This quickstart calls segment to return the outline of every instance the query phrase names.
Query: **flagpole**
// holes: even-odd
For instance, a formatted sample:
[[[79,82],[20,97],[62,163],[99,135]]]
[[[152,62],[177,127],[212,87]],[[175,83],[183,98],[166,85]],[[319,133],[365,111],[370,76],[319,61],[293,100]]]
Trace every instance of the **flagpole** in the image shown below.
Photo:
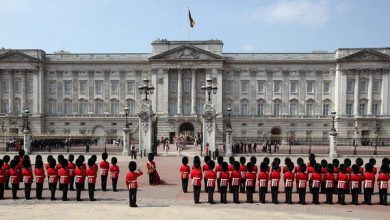
[[[188,33],[187,38],[188,36],[188,41],[189,43],[190,35],[190,26],[186,25],[188,26]],[[189,10],[189,5],[188,8],[188,13],[190,9]],[[190,21],[189,20],[189,22],[190,22]]]

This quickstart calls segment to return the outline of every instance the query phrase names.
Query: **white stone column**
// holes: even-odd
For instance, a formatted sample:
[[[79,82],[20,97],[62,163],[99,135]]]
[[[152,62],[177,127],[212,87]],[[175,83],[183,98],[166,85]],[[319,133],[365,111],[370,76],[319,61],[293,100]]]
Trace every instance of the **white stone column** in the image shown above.
[[[337,150],[337,133],[335,129],[333,130],[334,129],[330,130],[329,135],[329,139],[330,143],[329,144],[330,147],[329,156],[332,160],[333,159],[338,157]]]
[[[373,74],[371,73],[369,73],[369,77],[368,90],[368,96],[367,111],[367,115],[371,115],[373,114],[372,111],[373,95]]]
[[[44,80],[44,71],[43,66],[39,66],[38,79],[38,98],[39,102],[38,103],[39,107],[39,111],[38,114],[42,115],[44,114],[45,98],[45,90],[44,85],[45,87]]]
[[[27,107],[26,102],[27,104],[27,95],[26,90],[27,92],[26,83],[27,85],[26,80],[27,80],[26,77],[26,70],[21,70],[22,75],[21,82],[21,111],[23,112]]]
[[[0,113],[4,113],[2,112],[1,111],[3,109],[2,105],[3,103],[2,104],[3,96],[3,91],[2,93],[3,89],[3,84],[2,77],[4,72],[5,71],[0,69],[0,109]]]
[[[356,72],[355,78],[354,93],[354,116],[358,116],[359,114],[359,110],[358,112],[359,108],[359,76]]]
[[[342,75],[340,67],[337,64],[336,69],[335,75],[334,92],[333,96],[334,98],[334,110],[338,113],[336,114],[341,115],[342,111],[341,110],[343,109],[342,100],[341,101],[343,95],[340,94],[342,94],[342,90],[341,73]]]
[[[131,130],[127,127],[124,127],[123,130],[123,148],[122,155],[127,156],[129,156],[129,130]]]
[[[191,86],[191,115],[196,115],[196,70],[194,69],[191,70],[192,75]]]
[[[226,128],[226,140],[225,144],[226,150],[226,156],[231,156],[233,155],[232,150],[232,129],[230,128]]]
[[[12,70],[10,70],[10,74],[9,87],[9,113],[12,114],[14,113],[14,71]]]
[[[162,69],[163,79],[163,83],[164,83],[163,87],[163,91],[162,100],[163,98],[162,107],[162,111],[163,115],[168,116],[169,102],[169,70],[167,69]]]
[[[26,127],[23,131],[23,137],[24,141],[23,144],[23,148],[26,154],[27,155],[31,154],[31,130],[27,128]]]
[[[382,104],[381,107],[381,115],[388,115],[388,108],[389,98],[390,100],[388,85],[389,87],[389,73],[386,73],[382,75],[381,95]]]
[[[178,69],[178,80],[177,97],[177,115],[182,115],[182,69]]]

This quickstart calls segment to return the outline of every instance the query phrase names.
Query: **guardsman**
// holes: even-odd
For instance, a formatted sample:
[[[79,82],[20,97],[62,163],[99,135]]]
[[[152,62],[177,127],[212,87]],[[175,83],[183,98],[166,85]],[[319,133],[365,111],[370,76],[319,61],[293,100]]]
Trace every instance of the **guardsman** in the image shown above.
[[[208,163],[210,160],[211,159],[210,156],[206,155],[204,158],[204,163],[205,163],[202,167],[204,182],[204,188],[205,186],[204,190],[205,192],[209,192],[206,190],[208,190],[207,185],[207,178],[206,176],[209,169],[208,164]]]
[[[234,169],[234,165],[235,159],[232,155],[231,157],[230,155],[229,160],[228,170],[229,174],[229,193],[230,193],[234,192],[232,190],[232,185],[231,181],[232,181],[231,175]]]
[[[373,173],[376,174],[377,174],[377,168],[375,167],[376,163],[376,162],[375,158],[370,158],[369,160],[369,164],[370,162],[373,166]]]
[[[253,195],[255,187],[255,183],[256,175],[257,174],[253,173],[253,169],[254,165],[253,166],[252,162],[248,162],[246,166],[247,170],[246,174],[245,175],[245,182],[247,198],[247,203],[253,203]]]
[[[92,155],[91,157],[94,161],[93,169],[94,169],[97,174],[98,172],[98,168],[99,168],[97,164],[96,165],[97,160],[97,156],[96,155]]]
[[[59,172],[61,168],[61,161],[65,159],[65,158],[61,153],[59,156],[58,154],[57,160],[56,169],[58,173],[57,178],[60,179],[60,175]],[[63,186],[60,182],[59,180],[58,183],[58,189],[62,191],[62,186]]]
[[[47,175],[49,179],[48,184],[49,184],[49,188],[51,193],[51,200],[56,200],[55,195],[56,190],[57,186],[58,178],[58,172],[56,168],[56,160],[53,158],[51,158],[49,162],[49,167],[47,170]]]
[[[17,199],[17,192],[20,180],[19,178],[19,174],[17,170],[17,167],[19,163],[19,160],[17,160],[13,159],[10,163],[10,168],[9,173],[11,185],[12,191],[12,199]]]
[[[207,178],[207,185],[208,199],[208,203],[211,204],[215,204],[213,197],[214,192],[215,188],[216,182],[217,177],[215,171],[214,173],[215,163],[213,160],[210,160],[208,164],[208,167],[209,169],[206,174],[205,178]]]
[[[230,178],[228,170],[228,163],[226,162],[222,162],[222,170],[220,174],[220,187],[221,203],[227,204],[227,189],[229,182],[229,178]]]
[[[359,168],[355,163],[352,167],[352,173],[350,179],[351,190],[352,198],[352,203],[356,205],[360,204],[358,202],[359,186],[359,182],[361,182],[363,178],[363,177],[359,175]]]
[[[188,183],[190,171],[190,167],[188,165],[188,157],[183,157],[182,160],[182,165],[181,165],[179,170],[180,172],[180,176],[182,184],[182,189],[184,193],[187,193],[188,191]]]
[[[352,171],[351,164],[351,160],[349,158],[345,158],[344,160],[344,164],[347,176],[348,176],[348,180],[346,193],[350,193],[351,191],[350,187],[351,185],[350,183]]]
[[[156,168],[156,162],[154,160],[154,155],[153,153],[149,153],[148,156],[148,160],[146,164],[147,170],[148,175],[149,173],[149,183],[150,185],[154,185],[159,184],[159,179]]]
[[[369,205],[373,204],[371,202],[371,198],[373,193],[375,180],[375,175],[373,172],[373,166],[370,162],[365,165],[365,170],[367,171],[363,174],[364,182],[364,200],[365,204]]]
[[[233,165],[234,168],[232,172],[231,177],[233,197],[233,202],[237,204],[239,204],[239,190],[241,174],[240,173],[240,163],[237,161],[235,161]]]
[[[5,185],[5,190],[9,190],[10,189],[9,184],[9,173],[8,173],[10,169],[9,160],[10,162],[10,157],[9,155],[5,155],[3,158],[3,162],[4,164],[0,167],[3,171],[4,173],[5,183],[4,181]]]
[[[246,162],[246,158],[242,156],[241,156],[239,160],[240,160],[240,172],[241,176],[240,185],[240,193],[245,193],[245,176],[247,169],[247,168],[245,164]]]
[[[313,159],[308,163],[307,169],[308,179],[309,177],[308,181],[309,191],[311,194],[312,190],[313,183],[312,180],[313,182],[312,176],[314,172],[315,174],[315,170],[314,167],[316,163],[316,161],[317,160]]]
[[[112,184],[113,190],[115,193],[117,190],[117,184],[120,170],[118,166],[116,165],[117,163],[117,159],[118,158],[114,157],[111,159],[110,174],[112,180]]]
[[[313,200],[312,203],[315,204],[319,204],[319,192],[322,180],[321,171],[321,166],[319,163],[315,163],[317,164],[314,164],[314,171],[310,177],[309,178],[309,184],[311,184],[311,192],[313,196]],[[314,161],[316,160],[311,160]]]
[[[4,163],[2,159],[0,159],[0,199],[1,201],[4,197],[4,188],[5,178],[5,174],[3,170],[4,169],[1,169]]]
[[[262,162],[260,165],[260,171],[257,178],[259,182],[258,181],[259,189],[259,199],[260,203],[265,203],[265,198],[267,190],[268,182],[268,174],[267,170],[268,166],[267,166],[266,162]]]
[[[252,163],[253,167],[252,173],[255,175],[254,182],[254,186],[253,193],[257,192],[256,191],[256,178],[258,170],[257,165],[256,167],[257,159],[255,156],[251,156],[250,161]]]
[[[101,170],[101,185],[102,191],[107,191],[107,187],[106,189],[107,184],[107,180],[109,168],[109,163],[106,161],[108,157],[108,154],[104,152],[103,154],[102,152],[102,160],[99,165]]]
[[[359,173],[358,175],[362,177],[363,177],[364,172],[364,168],[363,166],[364,162],[362,158],[357,158],[355,162],[359,169]],[[363,180],[359,182],[359,194],[363,193],[362,192],[362,187],[363,187],[362,183],[364,178],[361,179]]]
[[[328,163],[327,160],[323,159],[322,161],[321,159],[321,165],[322,169],[321,167],[322,172],[321,170],[322,179],[324,180],[324,177],[327,172],[326,168],[327,168]],[[321,194],[325,194],[326,193],[326,189],[325,191],[326,187],[325,186],[326,182],[324,181],[322,181],[320,191]]]
[[[217,161],[218,165],[217,163],[215,170],[217,177],[217,191],[220,192],[220,184],[221,180],[220,175],[222,171],[222,166],[223,160],[224,160],[222,156],[218,156]]]
[[[31,186],[33,182],[33,172],[31,166],[31,161],[27,158],[23,160],[23,165],[22,172],[23,180],[25,187],[25,198],[26,200],[30,200],[31,198]]]
[[[384,165],[381,166],[381,172],[378,177],[377,180],[378,181],[379,193],[380,204],[383,205],[387,205],[387,197],[388,191],[387,193],[389,178],[389,166],[384,164]]]
[[[87,167],[85,161],[85,157],[83,155],[79,155],[79,157],[78,157],[82,163],[81,169],[85,172],[83,173],[86,173]],[[84,181],[82,185],[82,190],[86,190],[85,189],[86,178],[83,179]]]
[[[199,202],[200,196],[201,187],[202,181],[202,171],[200,165],[200,160],[198,159],[194,159],[193,169],[192,169],[190,177],[192,180],[193,184],[194,200],[195,204],[201,203]]]
[[[306,165],[307,165],[307,171],[309,167],[310,166],[310,162],[311,160],[315,160],[316,158],[315,154],[311,153],[309,156],[309,160]]]
[[[129,164],[129,171],[126,176],[126,185],[129,191],[129,203],[130,207],[138,207],[136,203],[136,199],[137,191],[138,187],[137,178],[143,174],[143,173],[139,168],[136,173],[137,166],[136,162],[132,161]]]
[[[340,164],[339,167],[339,172],[337,176],[337,186],[338,200],[338,204],[343,205],[345,205],[345,193],[347,188],[348,180],[348,175],[346,174],[346,170],[344,164]]]
[[[334,181],[334,176],[333,174],[334,168],[332,164],[327,164],[327,169],[326,167],[327,172],[324,176],[325,187],[326,197],[326,204],[331,204],[333,203],[333,199]]]
[[[77,159],[76,162],[75,176],[76,192],[76,200],[78,201],[82,201],[81,196],[82,187],[84,184],[85,174],[85,170],[82,169],[82,167],[83,163],[81,159]]]
[[[299,173],[300,171],[300,167],[302,163],[303,165],[304,161],[302,158],[298,158],[297,160],[297,164],[294,169],[294,173],[296,177]],[[298,182],[297,178],[295,178],[296,184],[296,189],[298,189]]]
[[[339,170],[339,165],[340,163],[338,159],[333,159],[332,162],[332,164],[334,168],[334,173],[333,171],[334,179],[334,186],[333,193],[337,193],[338,183],[338,175],[340,171]]]
[[[306,193],[306,188],[308,180],[308,175],[304,172],[306,172],[306,164],[302,163],[300,167],[300,171],[296,177],[298,181],[298,187],[297,185],[299,196],[299,203],[302,205],[306,205],[305,199]]]
[[[68,201],[68,200],[67,196],[69,183],[70,179],[70,175],[68,169],[68,167],[69,163],[67,159],[63,159],[61,162],[61,167],[59,171],[59,176],[60,176],[59,180],[63,194],[62,197],[62,201]]]
[[[274,161],[272,164],[272,169],[270,174],[269,177],[271,187],[272,201],[273,204],[278,204],[278,193],[280,178],[280,168],[278,163],[276,162],[278,161]]]
[[[68,166],[67,166],[69,173],[69,189],[73,191],[74,190],[74,186],[75,172],[76,166],[74,162],[73,163],[74,159],[74,155],[72,154],[70,154],[68,158]]]
[[[88,183],[89,201],[95,201],[94,194],[96,181],[97,175],[96,169],[94,168],[95,162],[95,160],[91,157],[92,158],[88,159],[88,167],[86,171],[86,176],[88,180],[87,179]]]
[[[288,204],[292,204],[292,191],[294,179],[294,173],[293,175],[294,165],[293,163],[290,159],[289,161],[287,161],[286,166],[287,170],[284,173],[284,178],[283,176],[284,182],[285,191],[286,197],[286,203]]]

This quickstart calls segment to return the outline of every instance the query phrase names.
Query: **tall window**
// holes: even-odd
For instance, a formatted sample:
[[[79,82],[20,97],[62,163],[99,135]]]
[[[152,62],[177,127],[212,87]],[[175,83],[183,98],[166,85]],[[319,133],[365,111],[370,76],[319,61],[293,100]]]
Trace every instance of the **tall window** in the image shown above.
[[[265,111],[264,103],[258,103],[257,106],[257,116],[263,116]]]
[[[265,82],[263,81],[258,81],[257,84],[257,92],[260,93],[264,93],[265,89],[264,84],[265,86]]]
[[[228,80],[224,82],[224,91],[227,93],[231,93],[232,91],[232,89],[233,85],[232,87],[233,82],[230,80]]]
[[[48,114],[50,115],[54,115],[56,112],[56,101],[54,100],[49,100],[48,110]]]
[[[112,100],[111,103],[111,115],[118,115],[119,113],[119,101],[117,100]]]
[[[379,93],[381,90],[381,82],[379,80],[375,80],[373,83],[373,92],[375,93]]]
[[[307,93],[314,93],[314,82],[312,81],[307,81],[306,85],[307,91]]]
[[[298,82],[296,81],[290,81],[290,93],[297,93],[297,86]]]
[[[7,99],[3,99],[1,105],[2,103],[1,108],[1,112],[4,113],[9,113],[9,100]]]
[[[274,81],[274,88],[273,89],[274,93],[281,93],[281,81]]]
[[[360,103],[359,106],[359,115],[365,115],[365,103]]]
[[[95,103],[95,115],[99,116],[103,115],[103,104],[102,100],[96,100]]]
[[[55,81],[51,81],[50,83],[49,81],[48,88],[49,93],[55,93],[56,91],[56,82]]]
[[[27,91],[28,93],[32,93],[33,91],[33,81],[31,80],[27,80]]]
[[[9,80],[3,80],[2,85],[2,90],[4,93],[8,93],[9,89]]]
[[[21,112],[21,100],[19,99],[15,99],[15,112],[16,114],[20,114]]]
[[[346,113],[348,116],[352,116],[353,115],[352,108],[352,104],[348,103],[347,105],[346,103]]]
[[[184,100],[183,105],[183,115],[190,115],[191,113],[191,101],[189,100]]]
[[[241,103],[241,116],[247,116],[248,114],[248,104],[246,103]]]
[[[80,81],[80,93],[84,94],[87,93],[87,85],[88,87],[87,81],[83,80],[85,81]]]
[[[176,100],[170,100],[168,108],[169,115],[172,116],[176,115],[177,111],[177,105]]]
[[[242,81],[241,82],[241,93],[248,93],[249,91],[249,81],[245,80],[244,80]]]
[[[33,101],[34,100],[30,99],[28,100],[27,101],[27,109],[31,112],[33,112]]]
[[[71,115],[72,113],[72,101],[70,100],[65,100],[64,103],[64,114],[67,115]]]
[[[184,79],[183,85],[184,93],[190,93],[191,89],[191,81],[187,79],[185,81]]]
[[[79,105],[79,114],[82,115],[87,115],[88,113],[88,102],[85,100],[80,100]]]
[[[135,112],[135,104],[134,100],[131,99],[127,101],[127,106],[129,110],[129,116],[134,116]]]
[[[327,116],[329,113],[329,104],[328,103],[324,103],[323,106],[322,111],[322,115]]]
[[[202,99],[198,99],[196,103],[197,105],[197,114],[202,114],[204,110],[204,100]]]
[[[133,93],[134,93],[134,81],[127,81],[127,92],[128,94]]]
[[[278,102],[274,102],[273,105],[273,115],[275,116],[279,116],[281,111],[281,104]]]
[[[117,81],[111,81],[111,94],[117,94],[118,92],[118,86],[119,82]]]
[[[372,111],[373,115],[377,116],[377,115],[381,114],[379,112],[379,105],[380,107],[379,103],[373,103],[372,107]]]
[[[72,82],[70,81],[65,81],[64,84],[64,93],[66,94],[70,94],[72,89]]]
[[[14,87],[15,85],[14,89],[16,93],[20,93],[21,92],[21,88],[20,81],[19,80],[15,80],[14,83]]]
[[[311,116],[315,115],[314,114],[314,103],[310,102],[306,103],[306,115]]]
[[[360,81],[359,87],[359,91],[363,93],[366,92],[367,92],[367,82],[365,80],[361,80],[363,81]]]
[[[297,103],[295,102],[290,102],[290,115],[293,116],[297,115]]]
[[[169,91],[175,93],[177,92],[177,81],[171,80],[169,82]]]
[[[347,91],[348,93],[352,93],[353,92],[353,88],[354,82],[353,80],[348,80],[347,83]]]
[[[103,81],[102,81],[98,80],[100,81],[95,81],[95,92],[98,94],[102,94],[103,92]]]
[[[323,93],[330,93],[330,82],[324,82],[323,85]]]

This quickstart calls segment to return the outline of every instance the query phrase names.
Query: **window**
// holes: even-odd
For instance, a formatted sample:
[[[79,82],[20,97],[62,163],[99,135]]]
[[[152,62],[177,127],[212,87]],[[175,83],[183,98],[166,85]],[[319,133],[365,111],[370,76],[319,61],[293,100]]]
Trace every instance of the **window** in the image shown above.
[[[3,87],[2,91],[5,93],[8,93],[9,89],[9,81],[8,80],[4,80],[2,83],[2,89]]]
[[[70,94],[72,89],[72,84],[71,83],[73,82],[69,81],[65,81],[64,84],[64,93],[66,94]]]
[[[98,94],[102,94],[103,92],[103,81],[95,81],[95,92]]]
[[[81,100],[79,104],[79,111],[80,115],[87,115],[88,113],[88,104],[86,100]]]
[[[177,92],[177,81],[171,80],[169,83],[169,91],[175,93]]]
[[[170,116],[174,116],[177,112],[177,105],[176,100],[171,100],[169,104],[169,107],[168,111]]]
[[[307,93],[314,93],[314,82],[312,81],[307,81],[306,85],[307,91]]]
[[[315,115],[314,114],[314,103],[310,102],[308,103],[306,103],[306,115],[311,116]]]
[[[281,91],[281,81],[274,81],[274,88],[273,89],[274,93],[280,93]]]
[[[293,116],[297,115],[297,106],[296,102],[291,102],[290,105],[290,115]]]
[[[381,82],[379,80],[375,80],[373,83],[373,92],[375,93],[379,93],[381,90]]]
[[[116,100],[112,100],[111,103],[111,115],[118,115],[119,113],[119,102]]]
[[[67,115],[71,115],[72,113],[72,102],[71,100],[68,100],[64,101],[64,114]]]
[[[32,93],[33,91],[33,81],[31,80],[27,80],[27,91],[28,93]]]
[[[273,106],[273,115],[275,116],[279,116],[280,114],[281,108],[280,107],[280,103],[274,103]]]
[[[202,114],[204,109],[204,100],[203,99],[199,99],[198,101],[197,99],[197,114]]]
[[[1,108],[1,112],[4,113],[9,113],[9,100],[7,99],[3,99],[1,105],[2,103]]]
[[[348,93],[352,93],[353,91],[353,87],[354,81],[352,80],[348,80],[347,83],[347,91]]]
[[[379,105],[380,107],[379,103],[373,103],[372,107],[372,111],[373,115],[377,116],[378,114],[379,116]]]
[[[290,81],[290,93],[297,93],[297,83],[298,85],[297,81]]]
[[[264,86],[265,82],[263,81],[258,81],[257,84],[257,92],[260,93],[264,93],[265,89]]]
[[[184,80],[183,85],[184,93],[190,93],[191,89],[191,81],[189,80]]]
[[[241,116],[247,116],[248,114],[248,104],[246,103],[241,103]]]
[[[134,100],[128,100],[127,102],[127,106],[129,110],[129,116],[134,116],[135,112],[135,104]]]
[[[191,114],[191,101],[189,100],[184,100],[183,105],[183,115],[187,115],[187,116]]]
[[[205,84],[203,80],[199,80],[201,81],[198,81],[197,88],[198,92],[202,92],[202,86],[204,86],[204,84]]]
[[[51,81],[50,83],[49,81],[48,87],[49,93],[55,93],[56,91],[56,82],[55,81]]]
[[[134,81],[127,81],[127,93],[134,93]]]
[[[27,101],[27,109],[31,112],[33,112],[33,101],[34,100],[30,99],[28,100]]]
[[[365,115],[365,103],[360,103],[359,106],[359,115]]]
[[[119,82],[117,81],[111,81],[111,93],[113,94],[117,94],[118,92],[118,86]]]
[[[326,93],[330,93],[330,82],[324,82],[323,87],[323,92]]]
[[[232,91],[232,86],[233,82],[229,80],[230,81],[225,81],[224,85],[225,87],[224,86],[224,91],[227,93],[231,93]]]
[[[56,102],[54,100],[50,100],[52,101],[49,101],[48,112],[49,115],[52,115],[56,113]]]
[[[15,112],[16,114],[20,114],[21,112],[21,100],[20,99],[16,99],[15,102]]]
[[[328,103],[324,103],[323,106],[322,111],[322,115],[327,116],[329,113],[329,104]]]
[[[352,114],[352,104],[347,104],[346,107],[346,113],[348,116],[352,116],[353,112]]]
[[[100,100],[96,100],[95,103],[95,115],[99,116],[103,115],[103,109],[102,111],[103,107],[103,102]]]
[[[265,111],[264,104],[262,103],[258,103],[257,106],[257,116],[263,116]]]
[[[241,81],[241,93],[248,93],[249,91],[249,81]]]
[[[87,81],[80,81],[80,93],[84,94],[87,93]]]
[[[367,92],[367,84],[365,80],[362,80],[360,83],[359,87],[359,91],[363,93],[366,92]]]
[[[20,93],[21,92],[21,88],[20,81],[19,80],[15,80],[14,83],[15,88],[14,89],[16,93]]]

